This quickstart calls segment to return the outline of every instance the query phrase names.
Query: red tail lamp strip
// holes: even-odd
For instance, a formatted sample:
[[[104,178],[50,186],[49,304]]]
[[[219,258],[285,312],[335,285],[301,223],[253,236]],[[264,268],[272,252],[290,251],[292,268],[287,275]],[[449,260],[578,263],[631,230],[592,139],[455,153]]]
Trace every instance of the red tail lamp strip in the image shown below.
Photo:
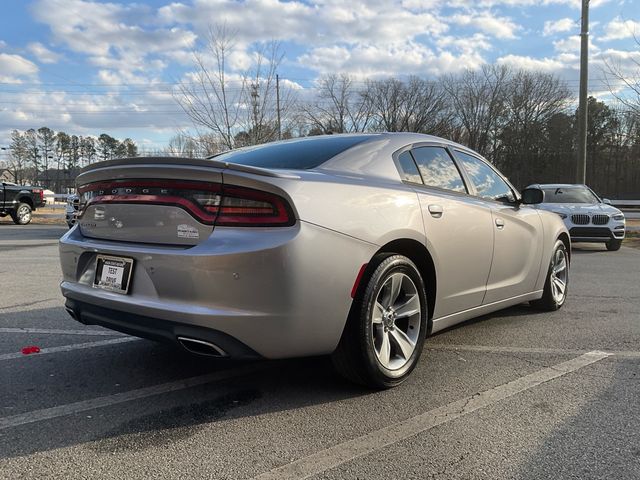
[[[275,194],[242,187],[203,182],[160,180],[132,181],[122,180],[110,182],[100,182],[84,185],[78,189],[81,194],[89,192],[105,192],[88,200],[85,206],[99,204],[146,204],[174,206],[184,209],[203,224],[222,226],[289,226],[294,224],[295,220],[291,207],[284,199]],[[213,192],[220,196],[220,205],[202,205],[189,196],[189,192]],[[118,189],[158,188],[172,190],[171,194],[121,193],[116,190]],[[176,195],[176,190],[182,190],[185,195]],[[243,202],[246,204],[234,204],[234,200]],[[256,202],[252,206],[251,201]]]

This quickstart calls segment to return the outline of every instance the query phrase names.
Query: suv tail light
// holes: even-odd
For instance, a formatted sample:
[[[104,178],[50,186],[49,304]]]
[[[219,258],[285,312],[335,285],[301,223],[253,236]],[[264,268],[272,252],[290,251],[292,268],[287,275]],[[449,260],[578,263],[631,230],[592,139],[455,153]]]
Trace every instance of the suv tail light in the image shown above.
[[[90,204],[118,203],[123,204],[148,204],[176,206],[187,211],[199,221],[204,224],[219,226],[291,226],[296,222],[291,208],[286,200],[275,194],[244,187],[192,181],[154,180],[124,181],[102,182],[81,186],[78,190],[81,195],[79,204],[81,212]]]
[[[38,194],[41,202],[44,200],[44,190],[42,189],[34,189],[32,190],[34,194]]]

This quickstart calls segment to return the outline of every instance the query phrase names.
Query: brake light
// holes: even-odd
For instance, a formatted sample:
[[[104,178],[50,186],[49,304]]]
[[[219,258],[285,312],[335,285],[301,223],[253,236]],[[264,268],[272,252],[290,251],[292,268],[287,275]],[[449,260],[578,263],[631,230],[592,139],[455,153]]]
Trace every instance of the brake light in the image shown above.
[[[159,205],[176,206],[187,211],[202,223],[210,225],[225,226],[291,226],[295,221],[291,208],[286,200],[275,194],[244,187],[193,181],[151,180],[132,181],[123,180],[111,182],[100,182],[81,186],[78,190],[81,195],[80,208],[82,212],[91,204],[117,203],[124,204],[134,204],[138,203]]]
[[[215,224],[221,226],[288,226],[294,223],[293,215],[286,201],[277,195],[271,193],[240,187],[223,185],[222,201],[218,209],[218,216]]]
[[[39,196],[40,201],[43,201],[44,199],[44,190],[40,189],[33,189],[33,193],[36,194],[40,195]]]

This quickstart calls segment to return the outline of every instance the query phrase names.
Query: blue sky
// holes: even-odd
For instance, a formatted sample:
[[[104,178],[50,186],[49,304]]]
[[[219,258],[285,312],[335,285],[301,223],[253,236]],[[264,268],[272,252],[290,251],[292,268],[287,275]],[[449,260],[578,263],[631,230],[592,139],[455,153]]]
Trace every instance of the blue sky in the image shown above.
[[[572,91],[577,91],[579,39],[580,0],[354,0],[350,1],[258,0],[150,0],[137,2],[76,0],[4,1],[0,33],[0,146],[6,146],[11,129],[37,128],[44,125],[80,135],[107,133],[120,138],[131,137],[146,149],[161,148],[179,129],[190,129],[189,120],[180,112],[170,90],[192,70],[192,53],[200,50],[209,27],[224,23],[237,37],[232,66],[238,74],[246,67],[252,46],[273,39],[280,40],[285,57],[278,71],[286,86],[298,90],[302,96],[310,94],[319,74],[348,72],[357,79],[414,74],[430,78],[494,63],[555,73],[565,79]],[[619,63],[632,74],[632,59],[640,61],[640,51],[632,35],[640,36],[640,10],[636,0],[591,0],[591,93],[603,97],[606,90],[601,69],[605,59]]]

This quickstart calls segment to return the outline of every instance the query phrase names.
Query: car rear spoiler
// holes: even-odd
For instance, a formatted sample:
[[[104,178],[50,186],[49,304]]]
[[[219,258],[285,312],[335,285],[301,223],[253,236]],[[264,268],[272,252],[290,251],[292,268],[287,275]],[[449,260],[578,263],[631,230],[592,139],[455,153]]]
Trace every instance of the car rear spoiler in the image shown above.
[[[223,170],[227,169],[242,172],[269,177],[295,179],[299,179],[301,177],[291,172],[268,169],[257,167],[218,161],[212,158],[208,159],[198,158],[174,157],[128,157],[98,162],[87,166],[81,169],[80,174],[99,169],[127,165],[146,165],[150,164],[173,165],[185,165],[207,167],[211,167]]]

